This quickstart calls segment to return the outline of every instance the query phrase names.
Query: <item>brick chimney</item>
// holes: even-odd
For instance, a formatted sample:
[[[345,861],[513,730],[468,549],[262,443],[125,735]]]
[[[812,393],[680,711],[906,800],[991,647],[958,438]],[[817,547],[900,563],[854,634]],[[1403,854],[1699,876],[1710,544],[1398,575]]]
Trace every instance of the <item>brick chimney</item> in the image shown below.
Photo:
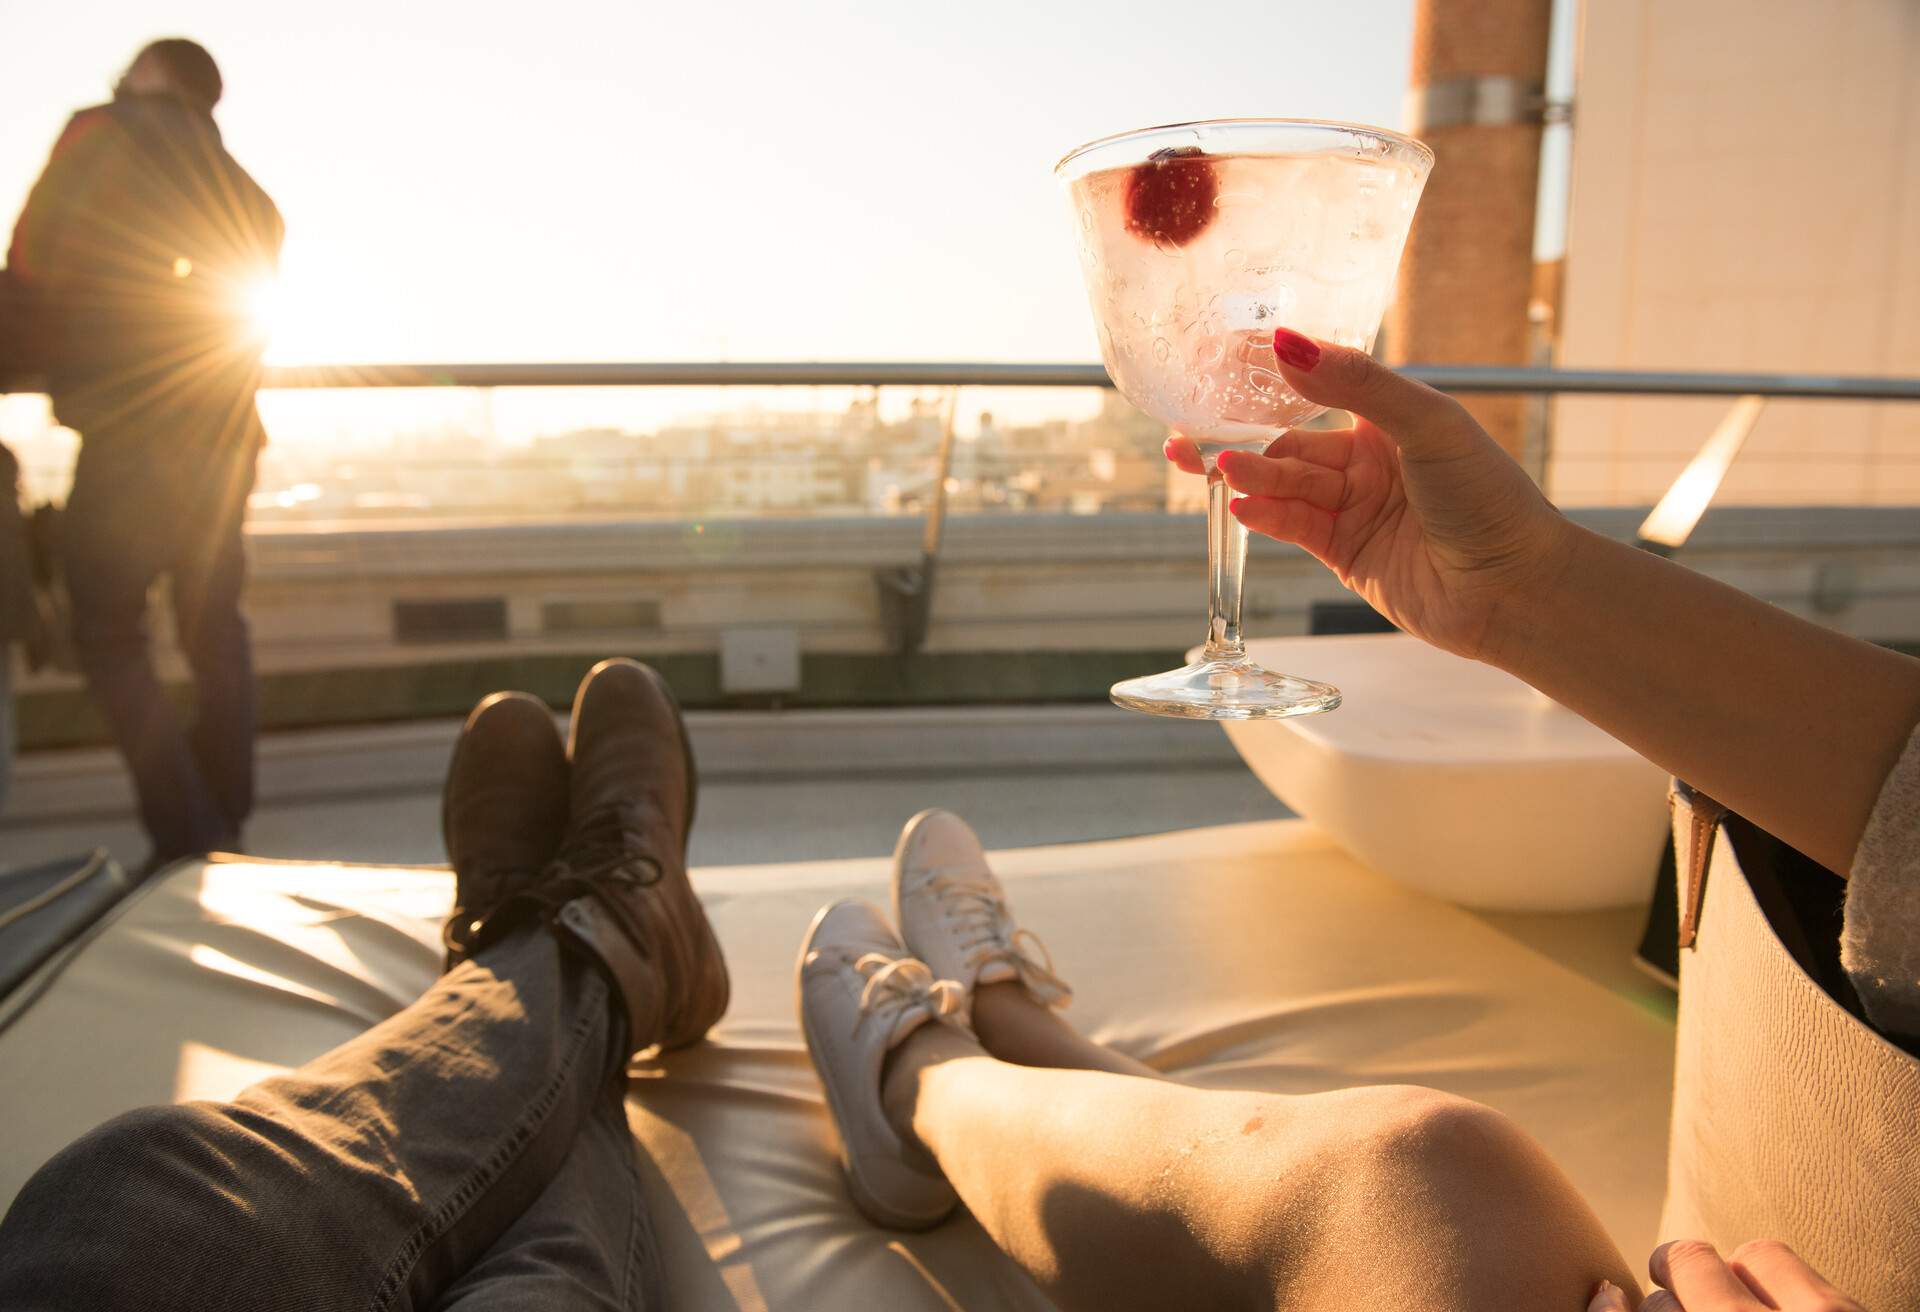
[[[1529,304],[1534,276],[1533,253],[1546,67],[1552,0],[1417,0],[1407,110],[1407,130],[1429,144],[1437,155],[1402,262],[1398,295],[1388,317],[1386,351],[1393,362],[1522,365],[1529,363]],[[1521,453],[1525,397],[1466,397],[1468,406],[1510,453]]]

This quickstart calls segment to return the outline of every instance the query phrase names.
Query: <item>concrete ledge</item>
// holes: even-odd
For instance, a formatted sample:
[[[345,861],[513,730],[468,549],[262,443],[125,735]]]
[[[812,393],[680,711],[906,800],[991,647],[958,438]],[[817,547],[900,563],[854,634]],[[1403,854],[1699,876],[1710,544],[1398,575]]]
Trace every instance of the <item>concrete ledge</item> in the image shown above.
[[[460,651],[391,648],[362,663],[325,668],[258,671],[258,726],[264,738],[291,731],[463,717],[482,696],[501,688],[524,689],[555,707],[569,706],[580,679],[603,655],[622,654],[646,660],[667,678],[685,708],[733,712],[776,706],[797,710],[1060,704],[1105,707],[1107,688],[1118,679],[1180,663],[1182,648],[1091,651],[1058,650],[940,651],[905,658],[883,653],[802,652],[800,687],[789,694],[733,696],[723,689],[717,652],[672,651],[646,641],[611,640],[565,652],[528,651],[516,642]],[[110,740],[99,712],[75,676],[40,677],[40,686],[19,690],[15,705],[18,740],[23,751],[107,746]],[[192,702],[182,672],[173,672],[171,691],[184,715]],[[1191,616],[1180,629],[1192,637]]]
[[[630,517],[403,524],[249,525],[250,568],[258,581],[515,574],[706,571],[747,568],[786,570],[899,565],[917,562],[922,528],[919,516],[721,517],[703,521]],[[1202,515],[1116,511],[1087,517],[1060,513],[956,514],[947,520],[944,560],[956,564],[1108,561],[1192,562],[1203,540]],[[1707,512],[1687,547],[1691,553],[1757,547],[1784,551],[1835,545],[1910,548],[1920,543],[1920,519],[1907,507],[1815,507],[1716,507]],[[1568,516],[1608,536],[1630,540],[1646,508],[1572,508]],[[1256,536],[1249,545],[1252,559],[1271,561],[1307,558],[1299,549]]]
[[[688,718],[703,779],[738,782],[911,777],[916,775],[1089,773],[1107,770],[1242,770],[1238,756],[1216,726],[1136,715],[1105,705],[1043,705],[866,710],[692,711]],[[438,792],[461,721],[439,719],[390,725],[273,733],[260,739],[259,804]],[[38,824],[127,815],[134,809],[130,788],[118,755],[104,748],[29,753],[17,761],[1,831]]]

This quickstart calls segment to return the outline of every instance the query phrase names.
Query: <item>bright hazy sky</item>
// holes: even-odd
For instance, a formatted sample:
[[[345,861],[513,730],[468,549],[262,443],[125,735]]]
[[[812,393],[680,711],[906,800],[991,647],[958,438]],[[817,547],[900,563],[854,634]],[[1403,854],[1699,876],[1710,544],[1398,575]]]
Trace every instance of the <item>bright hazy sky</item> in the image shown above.
[[[0,81],[0,203],[9,225],[67,114],[100,99],[137,47],[156,35],[191,35],[212,49],[228,81],[218,118],[232,151],[275,197],[289,222],[274,357],[284,360],[899,359],[1096,359],[1097,349],[1050,166],[1070,148],[1097,135],[1154,123],[1233,115],[1316,116],[1400,126],[1412,0],[1125,5],[1081,0],[662,5],[554,0],[509,6],[425,0],[331,0],[324,5],[178,0],[161,11],[125,0],[9,7],[7,73]]]

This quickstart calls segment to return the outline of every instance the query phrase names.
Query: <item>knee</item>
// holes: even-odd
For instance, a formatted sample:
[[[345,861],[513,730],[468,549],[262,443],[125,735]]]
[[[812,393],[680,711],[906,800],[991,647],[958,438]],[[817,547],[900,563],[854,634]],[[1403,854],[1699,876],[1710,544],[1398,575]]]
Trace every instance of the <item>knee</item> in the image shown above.
[[[1465,1164],[1503,1164],[1514,1156],[1526,1157],[1531,1146],[1524,1133],[1503,1114],[1483,1104],[1451,1094],[1416,1086],[1388,1086],[1372,1091],[1377,1108],[1363,1146],[1376,1164],[1422,1176],[1449,1177]]]
[[[204,1153],[218,1117],[203,1106],[182,1104],[146,1106],[115,1116],[70,1143],[45,1164],[29,1182],[29,1187],[67,1196],[98,1196],[100,1205],[110,1208],[145,1203],[156,1191]]]
[[[1423,1088],[1395,1087],[1373,1091],[1371,1126],[1356,1137],[1354,1185],[1391,1231],[1427,1236],[1435,1274],[1467,1296],[1469,1306],[1502,1290],[1513,1306],[1578,1305],[1577,1297],[1602,1275],[1632,1289],[1632,1275],[1602,1225],[1572,1184],[1535,1140],[1503,1113],[1470,1100]]]
[[[121,1232],[138,1216],[164,1216],[179,1208],[178,1185],[201,1140],[203,1109],[186,1106],[151,1106],[124,1113],[94,1128],[59,1151],[28,1180],[5,1218],[10,1246],[18,1247],[32,1236],[69,1238]]]
[[[110,1118],[73,1140],[42,1168],[42,1174],[87,1175],[100,1170],[119,1171],[162,1149],[167,1140],[179,1132],[181,1119],[192,1119],[194,1109],[180,1105],[154,1105],[137,1108]]]
[[[178,633],[182,648],[190,663],[197,668],[215,667],[243,657],[249,641],[249,630],[244,617],[235,607],[201,612],[181,621]]]
[[[145,669],[150,659],[149,633],[144,610],[86,612],[76,607],[70,619],[70,637],[75,660],[80,670],[96,687],[108,685],[127,671]]]
[[[155,1105],[115,1117],[66,1146],[28,1180],[0,1223],[0,1301],[35,1306],[191,1306],[194,1289],[204,1283],[210,1253],[228,1271],[263,1239],[242,1208],[222,1207],[214,1141],[218,1116],[207,1107]]]
[[[1384,1186],[1409,1203],[1432,1202],[1458,1213],[1470,1210],[1484,1223],[1523,1218],[1545,1195],[1573,1195],[1570,1187],[1540,1147],[1506,1115],[1472,1100],[1430,1089],[1407,1086],[1392,1086],[1372,1091],[1370,1115],[1362,1118],[1355,1148],[1361,1175],[1374,1187]]]

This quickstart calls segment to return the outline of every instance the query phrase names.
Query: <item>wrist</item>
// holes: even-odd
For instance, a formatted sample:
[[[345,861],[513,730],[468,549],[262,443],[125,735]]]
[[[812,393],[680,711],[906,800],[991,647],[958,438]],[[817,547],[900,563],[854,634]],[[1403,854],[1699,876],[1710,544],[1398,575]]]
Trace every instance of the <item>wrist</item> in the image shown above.
[[[1528,548],[1529,565],[1502,592],[1492,611],[1480,659],[1532,684],[1532,674],[1548,659],[1552,635],[1565,630],[1561,614],[1592,550],[1602,540],[1553,509],[1543,516],[1538,540]]]

